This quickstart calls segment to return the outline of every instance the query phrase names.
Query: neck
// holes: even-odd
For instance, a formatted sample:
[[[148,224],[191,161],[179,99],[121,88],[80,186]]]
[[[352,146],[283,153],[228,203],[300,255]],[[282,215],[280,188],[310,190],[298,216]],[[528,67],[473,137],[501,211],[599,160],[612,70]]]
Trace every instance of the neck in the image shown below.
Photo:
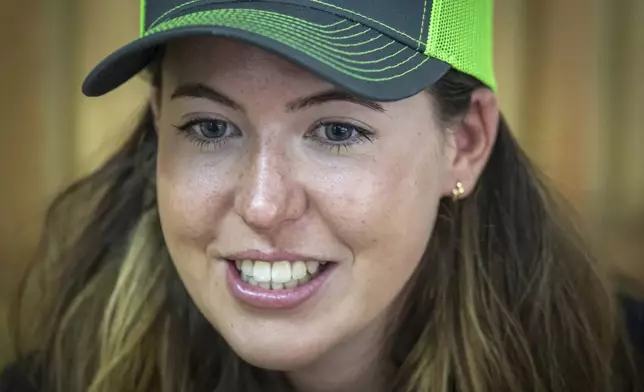
[[[393,372],[392,365],[385,360],[386,356],[384,351],[385,323],[384,319],[375,321],[366,329],[346,340],[312,364],[287,374],[291,383],[297,392],[386,392]]]

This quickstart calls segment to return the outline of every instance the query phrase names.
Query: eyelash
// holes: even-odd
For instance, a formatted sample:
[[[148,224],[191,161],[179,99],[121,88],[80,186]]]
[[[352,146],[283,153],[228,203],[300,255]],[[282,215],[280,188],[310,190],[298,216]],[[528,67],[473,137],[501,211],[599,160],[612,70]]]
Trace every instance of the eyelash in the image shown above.
[[[231,136],[214,139],[207,139],[197,133],[194,129],[195,126],[208,123],[214,123],[221,122],[233,127],[238,131],[238,128],[231,122],[226,120],[209,118],[194,118],[181,125],[174,125],[174,127],[177,131],[199,147],[204,150],[212,149],[221,147],[229,141],[230,137]]]
[[[306,137],[321,146],[337,152],[339,154],[342,148],[348,151],[352,146],[366,142],[370,142],[373,143],[376,138],[376,133],[356,125],[349,122],[344,122],[324,121],[322,122],[318,122],[306,135],[310,134],[321,127],[325,127],[331,125],[338,125],[353,128],[357,134],[353,140],[342,142],[331,142],[325,139],[314,137]]]
[[[363,143],[367,141],[373,143],[377,136],[375,132],[366,129],[348,122],[323,121],[318,123],[304,136],[321,146],[330,150],[335,151],[339,154],[343,148],[348,151],[354,145]],[[209,118],[195,118],[181,125],[175,125],[176,130],[202,149],[206,150],[221,147],[227,143],[232,136],[228,136],[214,139],[206,139],[198,134],[194,129],[195,126],[208,123],[223,123],[234,128],[239,133],[239,129],[231,122],[226,120]],[[318,137],[308,136],[322,127],[326,127],[332,125],[337,125],[352,128],[357,134],[353,140],[340,142],[332,142]]]

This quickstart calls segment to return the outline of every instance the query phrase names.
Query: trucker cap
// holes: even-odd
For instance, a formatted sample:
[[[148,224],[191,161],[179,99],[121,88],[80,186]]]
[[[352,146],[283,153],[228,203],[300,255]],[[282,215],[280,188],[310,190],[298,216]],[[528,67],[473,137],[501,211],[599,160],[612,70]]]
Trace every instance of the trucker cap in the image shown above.
[[[166,43],[177,38],[208,35],[232,38],[258,46],[282,56],[352,93],[372,100],[395,101],[414,95],[433,84],[452,68],[477,78],[493,90],[496,86],[492,61],[493,0],[214,0],[140,0],[140,37],[109,56],[93,69],[83,84],[83,93],[88,96],[100,96],[115,89],[143,70],[160,56]]]

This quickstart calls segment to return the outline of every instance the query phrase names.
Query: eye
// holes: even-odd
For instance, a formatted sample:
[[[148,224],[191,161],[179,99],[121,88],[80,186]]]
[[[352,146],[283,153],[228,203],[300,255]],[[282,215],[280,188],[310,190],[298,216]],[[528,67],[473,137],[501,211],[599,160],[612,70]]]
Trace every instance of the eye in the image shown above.
[[[228,121],[217,119],[208,119],[198,118],[189,121],[183,125],[175,126],[178,131],[182,133],[188,138],[196,143],[201,147],[224,143],[228,141],[228,139],[241,136],[241,132],[238,127]]]
[[[195,135],[199,136],[205,139],[219,139],[227,136],[235,130],[233,125],[227,121],[219,120],[195,120],[182,127],[195,133]]]
[[[357,127],[347,124],[333,123],[328,124],[323,124],[322,126],[324,130],[325,136],[329,141],[336,142],[343,142],[351,139],[358,132]]]
[[[316,125],[307,137],[312,140],[321,145],[328,148],[339,151],[343,148],[347,150],[352,146],[365,141],[373,142],[376,136],[374,132],[353,124],[344,122],[324,122]]]

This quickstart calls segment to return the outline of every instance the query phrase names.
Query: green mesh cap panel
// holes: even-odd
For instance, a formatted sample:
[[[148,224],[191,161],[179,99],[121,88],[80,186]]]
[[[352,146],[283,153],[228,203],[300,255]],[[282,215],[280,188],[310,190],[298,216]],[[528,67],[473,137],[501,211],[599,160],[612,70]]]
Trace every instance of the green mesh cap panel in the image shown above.
[[[496,81],[493,66],[492,44],[493,40],[493,0],[433,0],[426,54],[446,62],[458,70],[475,77],[483,82],[493,90],[496,90]]]

